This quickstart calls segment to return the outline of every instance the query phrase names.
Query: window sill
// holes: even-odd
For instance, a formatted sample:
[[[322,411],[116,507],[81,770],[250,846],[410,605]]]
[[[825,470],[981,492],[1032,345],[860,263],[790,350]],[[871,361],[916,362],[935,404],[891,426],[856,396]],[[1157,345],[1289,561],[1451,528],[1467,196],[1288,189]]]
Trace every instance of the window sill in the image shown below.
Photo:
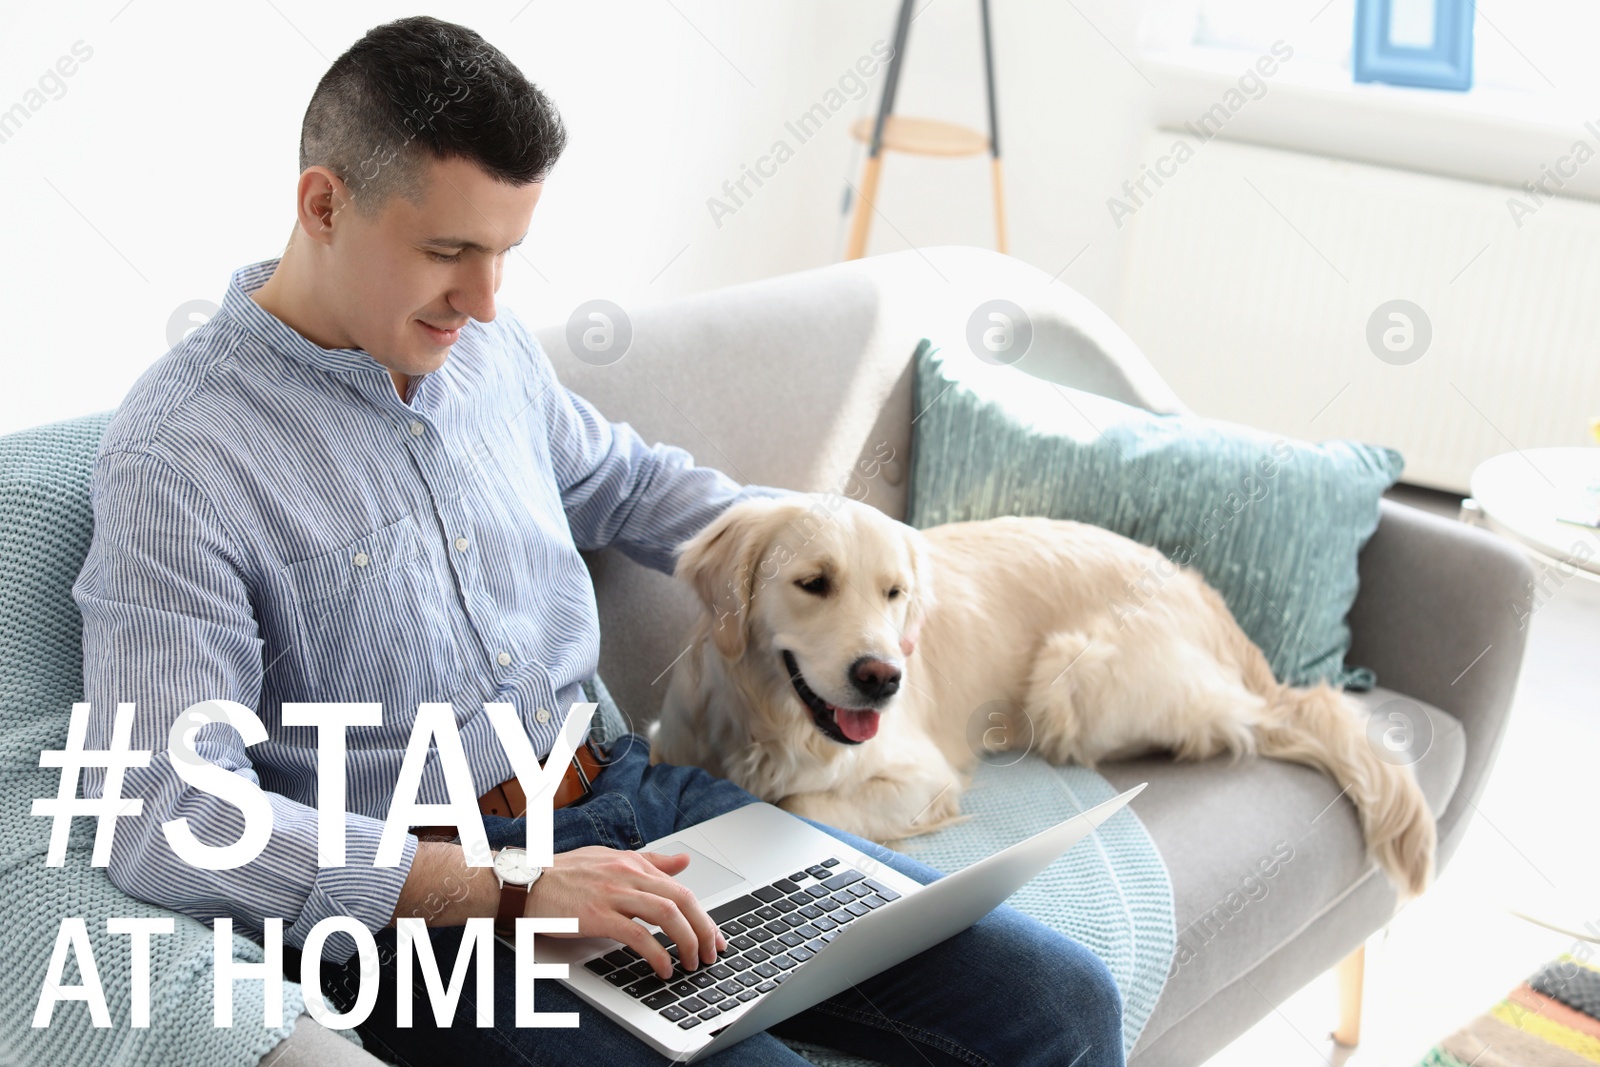
[[[1333,64],[1290,61],[1280,64],[1272,78],[1259,78],[1267,90],[1238,108],[1224,123],[1217,136],[1261,145],[1520,188],[1571,156],[1575,141],[1584,141],[1596,157],[1587,167],[1564,161],[1561,194],[1600,200],[1600,115],[1585,116],[1555,93],[1519,92],[1479,87],[1463,93],[1350,82],[1348,71]],[[1153,114],[1157,127],[1187,133],[1199,117],[1220,102],[1258,58],[1252,53],[1213,48],[1191,48],[1145,54],[1143,64],[1159,87]]]

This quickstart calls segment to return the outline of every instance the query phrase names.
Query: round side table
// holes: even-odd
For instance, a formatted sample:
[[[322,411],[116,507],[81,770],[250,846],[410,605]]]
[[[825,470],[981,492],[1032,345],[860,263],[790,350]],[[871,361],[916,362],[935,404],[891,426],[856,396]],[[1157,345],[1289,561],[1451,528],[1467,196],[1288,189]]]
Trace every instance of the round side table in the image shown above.
[[[1600,529],[1561,520],[1592,508],[1600,493],[1600,448],[1567,447],[1532,449],[1500,455],[1477,466],[1471,478],[1471,496],[1462,502],[1461,518],[1511,538],[1528,553],[1537,568],[1525,609],[1530,615],[1576,575],[1600,582]],[[1525,890],[1501,904],[1507,911],[1529,922],[1581,940],[1600,944],[1600,927],[1588,918],[1586,902],[1553,889],[1529,895]]]
[[[1471,496],[1463,501],[1461,518],[1502,534],[1517,542],[1538,562],[1566,576],[1574,573],[1600,581],[1600,529],[1563,519],[1600,509],[1600,448],[1566,447],[1529,449],[1497,456],[1477,466],[1471,478]]]

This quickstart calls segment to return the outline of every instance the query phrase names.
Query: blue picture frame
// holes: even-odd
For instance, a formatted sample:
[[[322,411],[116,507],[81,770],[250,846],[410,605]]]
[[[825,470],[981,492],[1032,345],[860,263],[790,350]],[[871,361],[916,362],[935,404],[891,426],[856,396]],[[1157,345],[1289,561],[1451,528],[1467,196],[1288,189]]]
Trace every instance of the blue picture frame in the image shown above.
[[[1430,47],[1399,45],[1390,42],[1394,0],[1357,0],[1352,67],[1354,82],[1370,82],[1464,92],[1472,87],[1474,0],[1430,0],[1434,5],[1433,40]]]

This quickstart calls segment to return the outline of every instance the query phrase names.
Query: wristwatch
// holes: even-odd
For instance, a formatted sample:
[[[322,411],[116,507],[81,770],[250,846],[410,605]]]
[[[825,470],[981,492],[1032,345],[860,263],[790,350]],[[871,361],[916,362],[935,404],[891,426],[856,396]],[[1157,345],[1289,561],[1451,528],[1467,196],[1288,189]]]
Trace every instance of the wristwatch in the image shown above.
[[[524,848],[506,847],[495,853],[493,867],[501,886],[501,895],[495,923],[496,933],[509,937],[515,937],[515,920],[526,914],[527,904],[533,884],[542,876],[543,868],[531,865],[528,861],[528,853]]]

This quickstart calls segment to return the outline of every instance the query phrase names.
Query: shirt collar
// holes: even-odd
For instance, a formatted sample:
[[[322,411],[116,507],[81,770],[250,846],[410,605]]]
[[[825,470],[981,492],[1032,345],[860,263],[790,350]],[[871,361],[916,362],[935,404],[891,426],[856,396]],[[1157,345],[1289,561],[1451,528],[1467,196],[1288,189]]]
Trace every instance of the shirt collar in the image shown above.
[[[398,399],[387,369],[364,350],[348,348],[328,349],[315,344],[251,299],[250,295],[262,287],[280,263],[280,257],[244,266],[233,272],[221,309],[253,336],[265,342],[274,350],[323,371],[381,375],[390,395]]]

